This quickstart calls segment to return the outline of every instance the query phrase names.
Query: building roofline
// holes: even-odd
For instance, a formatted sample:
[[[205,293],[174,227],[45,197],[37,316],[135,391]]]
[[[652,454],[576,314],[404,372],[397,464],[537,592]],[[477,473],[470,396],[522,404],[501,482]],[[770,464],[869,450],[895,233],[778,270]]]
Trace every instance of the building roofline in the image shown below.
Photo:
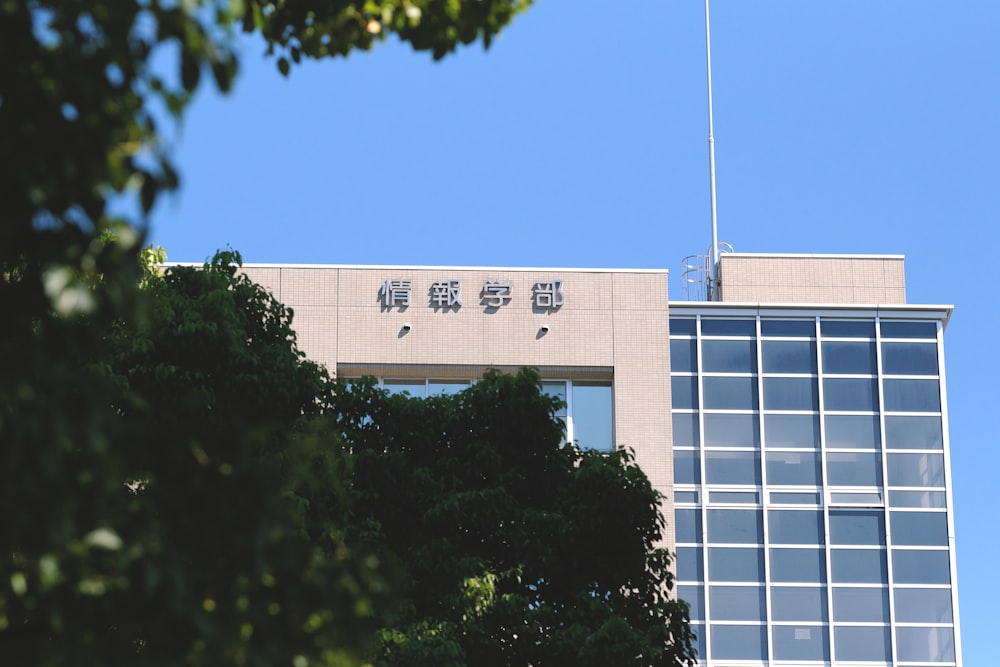
[[[815,258],[838,259],[897,259],[901,260],[905,259],[905,255],[893,254],[827,254],[823,253],[819,254],[803,253],[764,253],[742,252],[728,252],[720,254],[720,258],[733,257],[759,257],[782,258]]]
[[[579,273],[623,273],[668,274],[669,270],[665,268],[585,268],[563,267],[518,267],[486,266],[430,265],[375,265],[353,264],[308,264],[286,263],[243,263],[242,268],[271,268],[316,269],[415,270],[439,270],[483,271],[528,272],[557,272],[561,271]],[[202,266],[205,262],[166,262],[163,266]]]
[[[668,301],[669,312],[689,310],[782,311],[799,311],[815,314],[819,311],[840,311],[851,312],[874,311],[881,316],[882,313],[891,313],[898,317],[907,313],[929,315],[942,319],[945,329],[954,310],[954,305],[940,304],[892,304],[808,303],[727,302],[690,301]]]

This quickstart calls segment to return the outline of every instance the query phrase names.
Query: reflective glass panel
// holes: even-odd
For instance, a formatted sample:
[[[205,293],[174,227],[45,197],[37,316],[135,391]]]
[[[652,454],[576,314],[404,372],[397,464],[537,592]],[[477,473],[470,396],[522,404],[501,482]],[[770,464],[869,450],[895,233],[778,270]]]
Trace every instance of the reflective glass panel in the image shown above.
[[[772,621],[827,621],[827,608],[826,589],[821,587],[795,587],[773,586],[771,590]]]
[[[819,454],[815,452],[770,452],[766,453],[767,475],[767,484],[772,485],[790,485],[821,486],[821,478]]]
[[[758,416],[753,414],[726,414],[710,413],[704,415],[705,433],[705,447],[741,447],[754,448],[759,447],[760,439],[759,435]]]
[[[771,582],[810,583],[826,583],[826,574],[825,555],[822,549],[770,549],[771,577]]]
[[[896,631],[897,643],[897,656],[899,661],[928,662],[955,662],[954,632],[951,627],[898,627]]]
[[[875,379],[857,378],[824,378],[824,401],[826,410],[835,411],[858,411],[873,412],[878,410],[878,400],[877,385]]]
[[[943,512],[934,512],[892,511],[890,515],[890,528],[893,545],[934,546],[948,546],[947,515]]]
[[[744,625],[731,626],[727,625],[718,625],[713,623],[711,627],[711,646],[712,658],[716,660],[754,660],[761,661],[767,658],[766,639],[766,630],[764,626]]]
[[[671,317],[669,321],[670,335],[696,335],[696,320],[693,318],[675,318]]]
[[[889,622],[889,609],[888,590],[884,588],[854,588],[834,587],[833,592],[833,608],[834,620],[838,622]]]
[[[785,410],[818,411],[818,395],[817,382],[815,378],[803,378],[769,377],[763,379],[764,387],[764,409],[769,410]]]
[[[889,412],[940,412],[940,399],[938,381],[930,379],[884,379],[883,384],[885,410]]]
[[[689,607],[689,616],[692,621],[705,621],[704,608],[704,586],[680,585],[677,588],[677,597],[687,603]]]
[[[697,372],[697,366],[696,339],[670,339],[670,367],[673,372]]]
[[[700,466],[700,459],[697,451],[688,450],[674,449],[673,454],[674,480],[674,484],[699,484],[701,479]]]
[[[764,621],[766,617],[764,588],[760,586],[709,586],[710,603],[713,620],[744,621]]]
[[[562,381],[547,381],[542,383],[542,393],[548,396],[558,398],[563,404],[555,416],[566,417],[566,409],[567,395],[566,382]]]
[[[827,415],[825,418],[826,444],[828,448],[878,449],[881,441],[878,417],[871,415]]]
[[[703,377],[703,384],[705,409],[736,410],[757,410],[757,381],[755,377]]]
[[[890,505],[894,507],[935,508],[942,508],[946,507],[946,495],[944,491],[901,491],[893,490],[889,492]]]
[[[830,486],[882,486],[882,479],[881,458],[877,453],[855,452],[828,452],[826,456],[827,468],[827,481]]]
[[[678,581],[704,581],[703,551],[701,547],[678,547],[676,550],[676,572]]]
[[[707,635],[704,623],[691,623],[691,630],[695,637],[693,643],[695,647],[697,657],[703,662],[697,663],[701,665],[708,664],[704,662],[707,655]]]
[[[411,380],[394,380],[388,379],[383,381],[383,388],[390,394],[408,393],[411,397],[422,398],[426,397],[426,383],[422,380],[417,381]]]
[[[745,492],[741,491],[726,492],[720,491],[711,491],[709,494],[709,502],[717,504],[757,504],[759,501],[758,493],[754,491]]]
[[[786,415],[769,414],[764,416],[765,439],[768,447],[781,448],[819,448],[820,440],[819,420],[818,415],[802,415],[798,414]]]
[[[449,395],[458,393],[470,387],[470,381],[436,380],[430,380],[427,386],[428,396],[445,395]]]
[[[698,400],[697,377],[693,376],[671,376],[672,400],[672,407],[675,409],[698,409]]]
[[[921,453],[919,454],[888,454],[888,482],[890,486],[916,486],[941,487],[945,486],[944,469],[944,454]]]
[[[937,326],[936,322],[916,322],[888,321],[882,320],[880,323],[880,329],[882,338],[922,338],[935,339],[937,334]]]
[[[870,661],[887,662],[891,660],[891,655],[889,631],[888,627],[863,627],[842,626],[834,628],[834,658],[839,661]]]
[[[762,336],[781,337],[815,337],[815,320],[785,320],[761,319],[761,330]]]
[[[952,608],[952,592],[950,588],[923,589],[919,588],[896,588],[894,592],[896,623],[951,623],[953,619]]]
[[[819,494],[812,492],[770,492],[770,502],[773,504],[804,504],[815,505],[819,504]]]
[[[706,483],[711,484],[735,484],[760,485],[759,453],[754,451],[729,451],[705,450],[706,470]]]
[[[709,580],[716,582],[763,582],[764,576],[763,549],[757,548],[728,548],[710,547],[708,553]]]
[[[834,549],[831,553],[831,572],[833,581],[837,583],[867,583],[888,584],[887,568],[884,550]]]
[[[876,374],[875,347],[874,342],[834,341],[825,341],[822,345],[823,367],[824,374],[861,374],[872,375]]]
[[[772,631],[773,641],[772,651],[775,660],[827,661],[830,659],[829,650],[829,640],[827,628],[814,626],[775,626]]]
[[[882,373],[888,375],[938,375],[937,343],[899,342],[884,342],[882,346]]]
[[[770,543],[775,544],[802,544],[816,545],[824,544],[823,512],[810,510],[768,510],[768,531]]]
[[[754,340],[702,340],[702,371],[707,372],[734,373],[751,373],[756,372],[756,344]]]
[[[884,515],[881,510],[859,510],[838,509],[829,511],[829,524],[831,543],[845,545],[885,545],[885,532]]]
[[[765,373],[803,373],[816,374],[817,370],[816,362],[815,341],[772,341],[762,341],[762,365]]]
[[[825,337],[854,338],[874,338],[875,334],[875,325],[874,320],[861,320],[857,321],[828,319],[821,319],[821,334]]]
[[[708,542],[721,543],[759,544],[763,542],[762,519],[761,510],[723,509],[708,509]]]
[[[574,438],[582,448],[608,452],[614,450],[613,411],[612,388],[610,384],[574,382],[572,390],[573,408],[573,428]]]
[[[943,442],[941,418],[937,416],[908,415],[904,416],[894,415],[885,417],[886,427],[886,446],[890,449],[943,449]]]
[[[672,414],[672,440],[674,446],[698,446],[700,441],[699,434],[698,417],[698,413],[678,413],[676,412]]]
[[[735,320],[711,318],[702,318],[701,323],[701,332],[703,336],[755,336],[756,330],[756,321],[752,319],[739,319]]]
[[[881,495],[877,492],[835,492],[830,494],[830,505],[860,505],[872,507],[879,507],[883,506],[883,500]]]
[[[684,503],[698,503],[698,491],[674,491],[675,503],[685,504]]]
[[[702,537],[701,514],[700,510],[694,509],[675,509],[675,525],[676,541],[679,543],[693,543],[700,542]]]
[[[950,584],[950,572],[949,553],[945,551],[921,551],[893,549],[892,554],[894,582],[898,584]]]

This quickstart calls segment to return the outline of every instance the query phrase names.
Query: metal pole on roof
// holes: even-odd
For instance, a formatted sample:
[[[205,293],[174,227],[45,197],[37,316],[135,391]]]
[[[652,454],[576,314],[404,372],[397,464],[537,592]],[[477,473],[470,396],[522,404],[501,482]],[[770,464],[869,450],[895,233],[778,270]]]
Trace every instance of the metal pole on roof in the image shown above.
[[[713,110],[710,35],[709,0],[705,0],[706,57],[707,63],[708,119],[709,171],[710,183],[711,217],[711,229],[712,241],[709,258],[710,266],[710,272],[707,293],[709,301],[718,300],[718,269],[719,257],[716,198],[716,180],[714,134]]]

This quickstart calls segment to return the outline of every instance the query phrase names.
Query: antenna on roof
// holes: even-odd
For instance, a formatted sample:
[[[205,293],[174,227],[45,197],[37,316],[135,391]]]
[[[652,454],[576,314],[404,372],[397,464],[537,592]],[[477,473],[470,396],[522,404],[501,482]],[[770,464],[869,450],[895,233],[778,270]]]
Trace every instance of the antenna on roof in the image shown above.
[[[718,291],[719,286],[718,277],[719,251],[717,220],[715,158],[712,83],[709,0],[705,0],[705,16],[708,108],[708,130],[710,193],[711,219],[711,246],[708,260],[710,269],[707,286],[707,296],[709,301],[714,301],[719,299]]]

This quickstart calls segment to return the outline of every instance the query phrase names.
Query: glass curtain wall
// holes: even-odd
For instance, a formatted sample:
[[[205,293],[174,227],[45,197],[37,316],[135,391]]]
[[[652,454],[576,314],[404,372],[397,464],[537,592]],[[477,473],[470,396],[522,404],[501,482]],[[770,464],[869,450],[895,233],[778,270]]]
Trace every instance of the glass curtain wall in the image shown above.
[[[731,663],[789,665],[848,664],[908,666],[956,664],[951,554],[949,542],[939,323],[934,321],[816,318],[729,318],[704,316],[671,318],[670,335],[678,592],[690,604],[702,665],[728,667]]]

